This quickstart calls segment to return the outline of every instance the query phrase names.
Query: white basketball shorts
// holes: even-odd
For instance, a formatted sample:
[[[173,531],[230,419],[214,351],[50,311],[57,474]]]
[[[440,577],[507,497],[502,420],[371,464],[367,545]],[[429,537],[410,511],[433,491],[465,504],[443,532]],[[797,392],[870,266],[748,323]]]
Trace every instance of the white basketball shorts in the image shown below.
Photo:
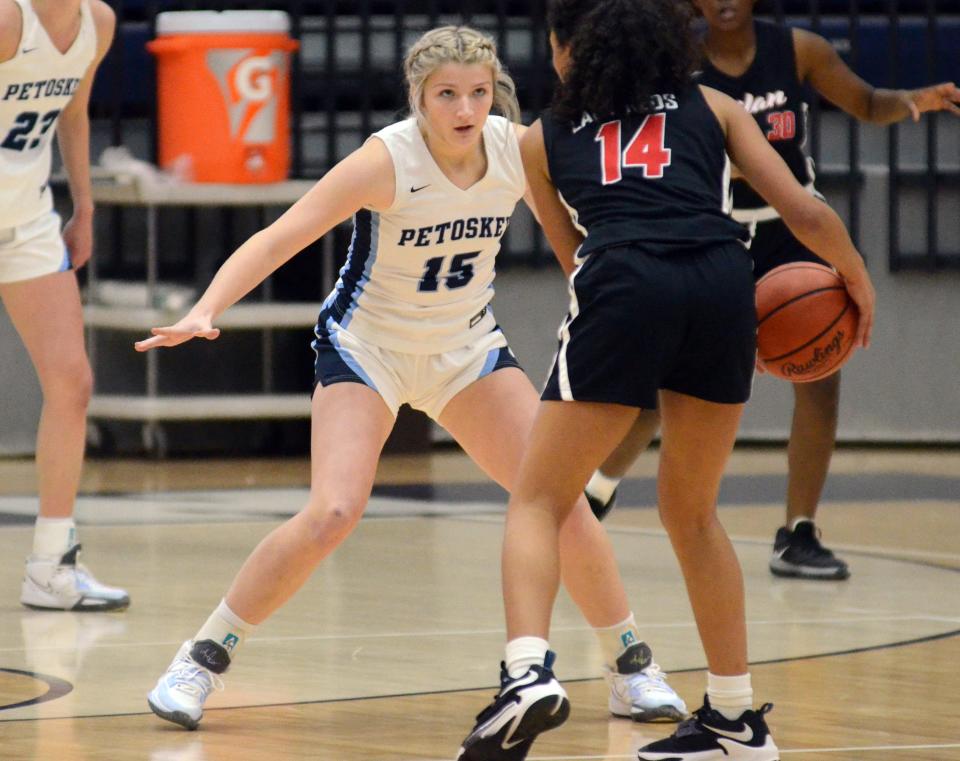
[[[362,341],[341,327],[330,317],[315,328],[316,339],[311,343],[316,354],[315,371],[315,385],[327,386],[341,382],[362,383],[379,393],[395,417],[402,404],[406,403],[437,420],[448,402],[473,382],[499,369],[519,366],[499,326],[467,346],[439,354],[412,354],[385,349]]]
[[[50,211],[31,221],[13,228],[0,229],[0,283],[9,283],[27,280],[54,273],[66,271],[71,267],[70,259],[61,235],[61,218],[57,213]]]

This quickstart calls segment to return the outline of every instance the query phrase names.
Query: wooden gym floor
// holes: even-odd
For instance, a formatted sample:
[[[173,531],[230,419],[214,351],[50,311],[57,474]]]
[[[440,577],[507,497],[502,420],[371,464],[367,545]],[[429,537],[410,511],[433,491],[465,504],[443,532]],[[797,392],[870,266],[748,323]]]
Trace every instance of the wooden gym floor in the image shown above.
[[[30,543],[34,486],[29,461],[0,462],[0,760],[238,761],[304,759],[339,761],[436,761],[452,759],[473,718],[494,693],[503,640],[498,556],[505,498],[460,454],[385,458],[368,514],[357,530],[290,604],[257,630],[227,677],[227,690],[214,694],[199,732],[188,733],[148,713],[144,697],[183,640],[192,635],[218,600],[247,553],[270,527],[297,509],[306,492],[306,461],[106,461],[89,463],[78,511],[86,559],[101,579],[128,587],[134,603],[125,614],[31,613],[18,604],[21,563]],[[744,448],[734,453],[721,500],[721,514],[741,557],[746,579],[751,656],[757,699],[777,704],[769,718],[784,759],[846,761],[960,761],[960,450],[844,450],[838,451],[819,520],[827,543],[849,560],[854,575],[843,583],[775,579],[765,568],[773,534],[782,519],[783,450]],[[704,661],[675,562],[652,505],[656,453],[646,454],[621,489],[621,504],[607,522],[642,632],[677,690],[696,708],[704,687]],[[645,726],[609,717],[594,637],[568,599],[560,599],[551,642],[559,654],[557,671],[573,698],[571,721],[537,741],[530,760],[634,759],[636,747],[670,732],[672,725]]]

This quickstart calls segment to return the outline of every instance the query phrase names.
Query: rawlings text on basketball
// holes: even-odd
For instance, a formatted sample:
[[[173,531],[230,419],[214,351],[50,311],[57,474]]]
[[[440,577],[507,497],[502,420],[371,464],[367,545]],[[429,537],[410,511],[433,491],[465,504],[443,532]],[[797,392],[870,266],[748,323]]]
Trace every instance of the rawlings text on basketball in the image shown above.
[[[810,359],[805,364],[786,363],[782,366],[783,374],[789,377],[807,375],[817,368],[822,367],[832,360],[841,352],[845,331],[839,330],[825,347],[816,347]]]

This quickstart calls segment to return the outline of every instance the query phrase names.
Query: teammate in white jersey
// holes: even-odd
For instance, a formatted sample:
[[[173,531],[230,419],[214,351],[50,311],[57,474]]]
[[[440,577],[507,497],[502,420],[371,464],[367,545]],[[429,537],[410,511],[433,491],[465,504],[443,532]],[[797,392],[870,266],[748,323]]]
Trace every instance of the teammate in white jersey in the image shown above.
[[[79,550],[73,516],[84,451],[87,406],[92,386],[92,375],[84,346],[81,303],[75,272],[91,257],[93,208],[89,176],[89,124],[87,108],[95,71],[111,44],[115,23],[114,13],[102,0],[0,0],[0,297],[34,364],[43,391],[43,407],[37,436],[36,457],[39,485],[39,510],[32,550],[26,566],[20,602],[35,609],[112,610],[126,607],[130,600],[126,592],[99,584],[77,560]],[[53,134],[57,139],[69,182],[73,211],[61,235],[60,218],[54,211],[49,183]]]
[[[312,477],[310,496],[302,511],[269,534],[248,558],[220,605],[195,635],[184,644],[147,699],[154,713],[190,729],[198,725],[206,698],[249,634],[298,590],[322,560],[346,538],[363,515],[373,484],[378,459],[402,402],[425,411],[447,429],[481,468],[506,489],[512,487],[539,396],[516,362],[490,311],[494,258],[514,207],[527,190],[517,143],[521,130],[513,83],[500,66],[492,40],[466,27],[445,27],[428,32],[410,49],[405,64],[412,117],[381,131],[337,165],[275,223],[250,238],[225,263],[192,311],[174,326],[152,329],[153,337],[137,343],[138,350],[177,345],[194,337],[217,338],[215,319],[284,262],[352,214],[355,227],[349,255],[336,286],[323,305],[316,332],[316,384],[313,396]],[[610,686],[610,709],[615,713],[640,720],[679,719],[686,707],[667,683],[636,628],[605,532],[582,499],[563,530],[565,586],[599,636]],[[487,116],[494,106],[507,117]]]

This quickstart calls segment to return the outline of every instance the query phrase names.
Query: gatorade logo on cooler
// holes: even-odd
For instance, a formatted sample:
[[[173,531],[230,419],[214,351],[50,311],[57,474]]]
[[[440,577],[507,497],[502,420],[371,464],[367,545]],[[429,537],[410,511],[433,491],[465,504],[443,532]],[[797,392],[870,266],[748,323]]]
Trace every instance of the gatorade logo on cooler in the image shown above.
[[[271,143],[275,137],[276,127],[278,79],[285,74],[286,57],[283,53],[275,51],[267,54],[261,54],[251,49],[213,49],[206,52],[207,65],[217,82],[227,110],[231,137],[238,138],[245,143]]]

